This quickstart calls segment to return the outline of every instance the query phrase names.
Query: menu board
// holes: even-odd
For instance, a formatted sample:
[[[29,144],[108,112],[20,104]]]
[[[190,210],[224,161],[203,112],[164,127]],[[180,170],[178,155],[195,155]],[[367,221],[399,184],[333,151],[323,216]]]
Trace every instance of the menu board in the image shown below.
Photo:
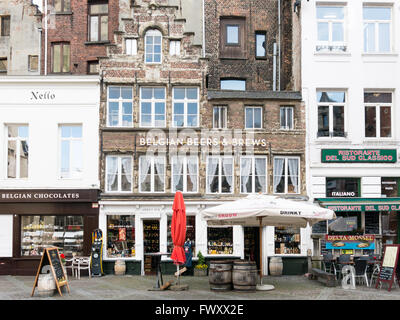
[[[384,255],[380,272],[378,279],[376,283],[376,287],[377,289],[380,282],[385,282],[389,283],[389,286],[388,291],[390,291],[394,280],[395,273],[397,273],[397,265],[400,246],[400,245],[385,245]]]
[[[67,286],[68,292],[70,292],[67,277],[62,266],[61,261],[58,250],[58,248],[55,247],[51,248],[45,248],[39,265],[32,292],[31,296],[33,296],[36,287],[38,282],[39,275],[41,272],[43,267],[50,264],[51,269],[56,285],[58,292],[62,296],[60,288],[65,285]]]

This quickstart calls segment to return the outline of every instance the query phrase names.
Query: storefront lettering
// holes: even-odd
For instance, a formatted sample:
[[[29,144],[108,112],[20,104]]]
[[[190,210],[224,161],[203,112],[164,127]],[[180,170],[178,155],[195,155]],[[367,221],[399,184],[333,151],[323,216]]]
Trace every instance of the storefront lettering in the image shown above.
[[[31,96],[30,100],[54,100],[56,96],[55,94],[50,92],[51,91],[42,92],[42,93],[38,91],[31,91]]]
[[[345,150],[337,149],[322,149],[322,162],[374,162],[395,163],[397,160],[397,151],[394,149],[358,149],[360,150],[352,149]]]
[[[139,139],[140,146],[176,146],[180,145],[195,146],[220,146],[218,145],[226,146],[230,145],[235,146],[262,146],[266,147],[267,143],[266,139],[240,139],[234,138],[230,140],[226,139],[225,138],[221,140],[217,138],[186,138],[188,139],[179,138],[175,139],[171,138],[157,138],[159,139],[151,138],[143,138],[143,137]]]
[[[29,193],[4,193],[2,194],[1,195],[1,199],[8,199],[12,200],[25,199],[73,199],[79,199],[81,194],[77,193],[33,193],[35,194]]]
[[[338,192],[332,191],[331,194],[332,197],[354,197],[356,196],[354,191],[350,192]]]
[[[280,211],[280,214],[283,215],[301,215],[301,212],[299,211]]]

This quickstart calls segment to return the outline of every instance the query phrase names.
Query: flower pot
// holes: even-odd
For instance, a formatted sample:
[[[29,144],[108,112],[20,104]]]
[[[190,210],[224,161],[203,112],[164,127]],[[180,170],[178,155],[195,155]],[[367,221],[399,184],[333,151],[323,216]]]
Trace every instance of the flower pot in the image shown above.
[[[194,276],[207,276],[207,269],[200,269],[194,268]]]

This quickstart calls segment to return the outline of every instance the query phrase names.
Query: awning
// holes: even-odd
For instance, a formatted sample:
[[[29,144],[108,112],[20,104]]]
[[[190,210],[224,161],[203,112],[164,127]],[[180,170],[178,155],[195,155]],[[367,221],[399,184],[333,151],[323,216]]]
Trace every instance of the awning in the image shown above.
[[[370,212],[391,211],[400,211],[400,200],[399,196],[394,198],[320,198],[314,199],[319,202],[320,205],[324,207],[332,210],[336,212],[361,212],[366,211]]]

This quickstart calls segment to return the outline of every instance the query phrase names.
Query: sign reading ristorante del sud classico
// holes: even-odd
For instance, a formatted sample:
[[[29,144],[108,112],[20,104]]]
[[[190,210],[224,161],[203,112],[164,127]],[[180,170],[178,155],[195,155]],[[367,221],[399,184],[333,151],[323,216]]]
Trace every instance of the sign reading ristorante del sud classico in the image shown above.
[[[354,163],[352,162],[361,163],[397,163],[397,149],[321,149],[321,161],[324,163],[336,163],[334,162],[343,163]]]

